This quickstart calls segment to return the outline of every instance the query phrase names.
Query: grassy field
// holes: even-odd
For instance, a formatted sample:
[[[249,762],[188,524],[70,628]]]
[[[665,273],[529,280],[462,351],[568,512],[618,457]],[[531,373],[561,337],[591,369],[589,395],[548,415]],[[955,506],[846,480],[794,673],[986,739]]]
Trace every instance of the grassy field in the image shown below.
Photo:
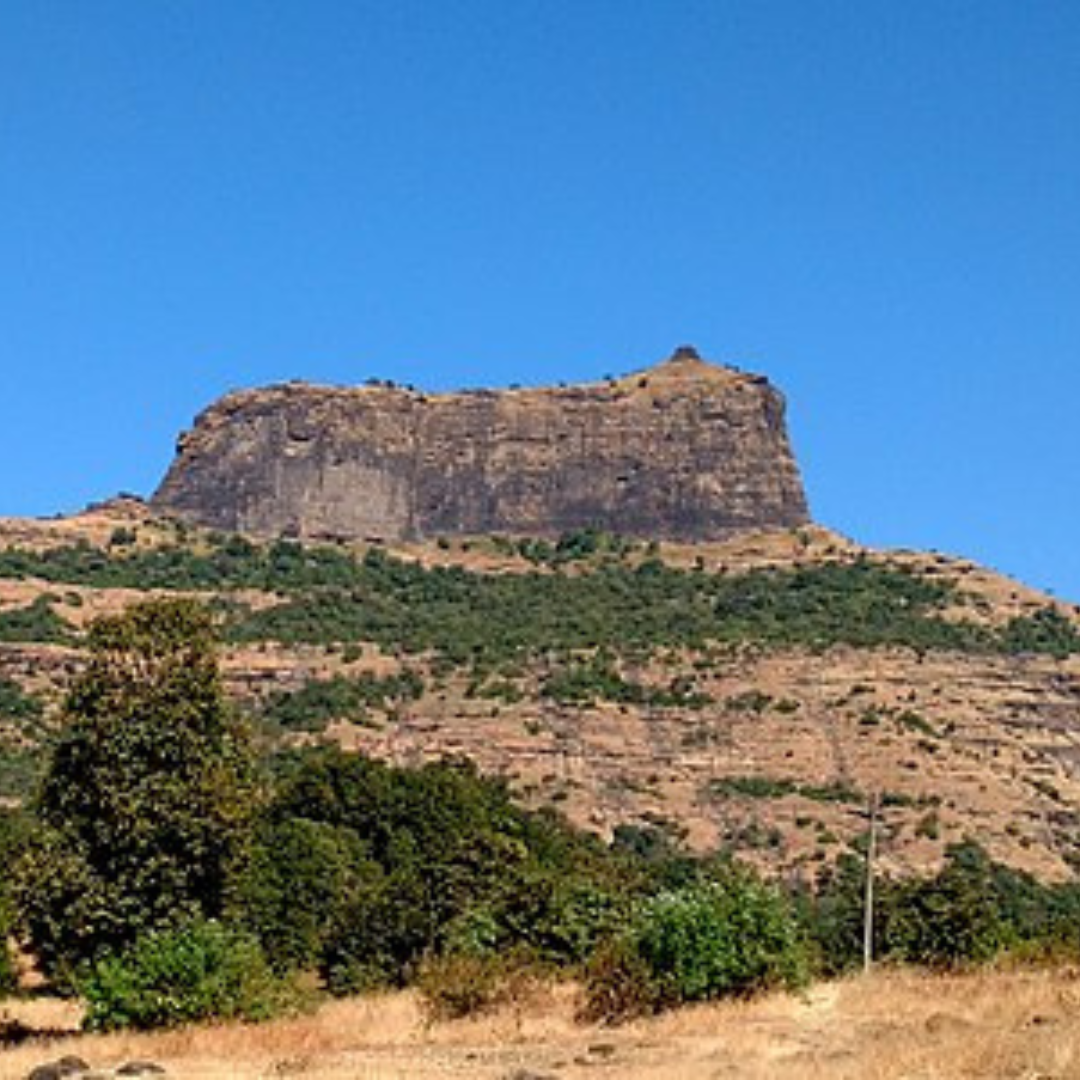
[[[198,1080],[298,1076],[321,1080],[432,1080],[455,1077],[478,1080],[618,1078],[622,1080],[740,1080],[841,1078],[845,1080],[1067,1080],[1080,1077],[1080,969],[1058,968],[933,977],[911,972],[888,972],[814,987],[805,997],[782,996],[690,1008],[613,1029],[582,1025],[574,1021],[574,993],[571,987],[545,987],[497,1014],[455,1022],[430,1024],[413,994],[396,994],[330,1002],[311,1015],[255,1027],[205,1027],[155,1035],[69,1036],[0,1051],[0,1078],[23,1078],[34,1065],[74,1052],[98,1069],[110,1069],[135,1058],[162,1063],[172,1076]],[[9,1002],[0,1012],[35,1026],[57,1029],[77,1025],[77,1007],[55,1001]]]

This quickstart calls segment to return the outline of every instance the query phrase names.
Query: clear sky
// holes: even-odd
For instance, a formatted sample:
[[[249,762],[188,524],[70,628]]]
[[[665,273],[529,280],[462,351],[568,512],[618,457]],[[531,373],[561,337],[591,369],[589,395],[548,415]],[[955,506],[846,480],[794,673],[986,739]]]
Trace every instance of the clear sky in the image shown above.
[[[1073,0],[775,0],[5,0],[0,5],[0,515],[65,512],[121,490],[150,494],[171,459],[176,434],[224,390],[291,379],[350,384],[373,375],[433,388],[581,380],[645,366],[687,341],[708,357],[764,372],[788,394],[790,425],[816,519],[867,543],[960,553],[1080,600],[1080,434],[1080,4]]]

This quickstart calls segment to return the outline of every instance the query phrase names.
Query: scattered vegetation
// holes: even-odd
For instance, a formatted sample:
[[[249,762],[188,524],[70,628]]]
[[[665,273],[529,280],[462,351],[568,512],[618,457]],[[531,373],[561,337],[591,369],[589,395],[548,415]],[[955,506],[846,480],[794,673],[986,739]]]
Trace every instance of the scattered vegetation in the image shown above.
[[[1046,653],[1061,658],[1077,653],[1080,649],[1080,634],[1073,623],[1052,606],[1048,605],[1029,616],[1016,616],[1009,621],[1001,635],[1003,650],[1011,654],[1026,653]]]
[[[26,693],[14,680],[0,677],[0,717],[18,722],[35,721],[40,719],[44,710],[41,701],[36,697]]]
[[[751,775],[727,777],[715,780],[709,785],[711,792],[722,797],[742,797],[756,799],[778,798],[790,795],[797,795],[820,803],[865,804],[867,797],[865,793],[839,781],[820,785],[800,783],[790,779]]]
[[[599,560],[609,562],[623,561],[640,550],[648,550],[648,546],[630,538],[596,529],[584,529],[566,533],[554,542],[538,538],[518,538],[492,537],[492,544],[502,553],[519,557],[535,565],[559,568],[571,564]]]
[[[866,561],[787,570],[768,570],[733,576],[679,570],[652,559],[633,566],[611,564],[585,573],[474,574],[457,567],[426,568],[392,558],[374,548],[356,565],[357,577],[352,588],[327,587],[296,594],[276,606],[236,617],[231,633],[241,640],[275,639],[290,642],[373,641],[386,648],[438,653],[459,664],[497,664],[513,658],[606,649],[619,654],[668,647],[702,648],[710,642],[755,642],[816,647],[838,644],[993,649],[997,644],[988,630],[943,620],[933,614],[951,594],[945,585]]]
[[[679,675],[672,679],[666,687],[647,686],[625,678],[617,669],[611,653],[601,652],[589,659],[570,662],[548,677],[542,685],[542,694],[562,704],[588,704],[598,701],[605,701],[654,707],[676,707],[699,709],[710,703],[711,699],[697,690],[693,676]]]
[[[339,676],[330,679],[310,681],[297,691],[277,693],[261,709],[261,719],[277,727],[301,731],[322,731],[330,720],[347,719],[362,723],[366,721],[371,710],[388,711],[420,697],[424,691],[424,680],[412,670],[397,674],[381,677],[366,673],[354,678]]]
[[[942,609],[960,596],[954,584],[867,559],[758,570],[736,575],[668,567],[646,548],[597,532],[583,531],[553,542],[529,540],[495,541],[543,570],[521,573],[480,574],[457,567],[428,567],[394,558],[378,547],[358,558],[343,548],[311,547],[283,540],[261,546],[238,536],[212,535],[200,545],[112,545],[107,551],[82,543],[41,551],[10,549],[0,552],[0,577],[37,579],[67,585],[230,592],[249,588],[282,594],[281,603],[255,612],[232,602],[229,633],[237,640],[330,643],[370,641],[392,650],[434,652],[460,664],[495,663],[515,657],[606,648],[618,652],[666,647],[701,648],[711,642],[744,642],[824,648],[836,644],[1065,655],[1080,651],[1080,632],[1052,607],[1014,618],[1002,631],[941,616]],[[43,599],[26,608],[0,616],[0,635],[17,634],[20,640],[66,640],[71,630]]]
[[[73,635],[70,625],[56,613],[48,596],[43,595],[36,598],[27,606],[20,608],[10,608],[0,612],[0,642],[23,642],[62,643],[70,641]]]
[[[0,941],[13,934],[31,948],[54,984],[83,994],[91,1028],[170,1026],[208,1018],[263,1019],[294,1001],[288,988],[302,973],[338,995],[372,987],[416,985],[433,1017],[468,1015],[508,999],[538,970],[582,975],[588,1016],[612,1021],[688,1002],[803,985],[812,976],[848,970],[861,962],[865,868],[848,853],[811,883],[779,887],[723,857],[693,858],[665,822],[620,826],[611,845],[573,828],[555,813],[526,811],[503,783],[458,760],[401,769],[319,744],[277,753],[258,764],[245,726],[226,704],[221,688],[211,610],[190,600],[149,600],[121,615],[95,621],[82,640],[88,661],[62,705],[63,722],[29,815],[0,815]],[[598,702],[690,710],[710,704],[696,670],[661,681],[636,675],[649,658],[753,643],[823,649],[835,644],[1065,654],[1080,651],[1080,634],[1053,608],[1015,619],[1001,630],[944,618],[957,593],[946,582],[867,560],[728,575],[667,567],[650,551],[587,532],[559,541],[499,541],[534,568],[522,573],[476,574],[457,567],[426,568],[373,549],[358,558],[342,550],[214,537],[200,547],[142,547],[134,537],[115,537],[107,552],[83,544],[48,552],[0,551],[0,576],[37,578],[62,584],[208,590],[231,640],[345,645],[354,660],[363,641],[398,656],[398,673],[327,677],[264,701],[259,719],[276,728],[312,734],[339,717],[362,723],[392,715],[422,694],[457,665],[471,670],[470,696],[509,701],[538,682],[540,695],[568,707]],[[989,961],[1005,952],[1080,951],[1080,884],[1048,886],[992,862],[978,847],[952,847],[942,871],[929,878],[878,882],[874,946],[881,959],[946,968]],[[754,799],[795,796],[821,803],[862,805],[866,795],[846,785],[735,775],[709,785],[716,797]],[[0,639],[75,642],[74,633],[45,598],[0,614]],[[10,680],[0,680],[0,712],[17,726],[40,723],[43,704]],[[751,690],[721,703],[732,713],[796,712],[800,705]],[[0,748],[0,789],[29,786],[23,746]],[[914,710],[877,710],[871,720],[887,718],[933,745],[939,731]],[[274,591],[278,602],[255,611],[230,593],[249,588]],[[780,833],[754,821],[740,839],[745,844],[779,845]],[[13,984],[10,957],[0,951],[0,992]],[[939,816],[926,813],[917,835],[936,838]]]

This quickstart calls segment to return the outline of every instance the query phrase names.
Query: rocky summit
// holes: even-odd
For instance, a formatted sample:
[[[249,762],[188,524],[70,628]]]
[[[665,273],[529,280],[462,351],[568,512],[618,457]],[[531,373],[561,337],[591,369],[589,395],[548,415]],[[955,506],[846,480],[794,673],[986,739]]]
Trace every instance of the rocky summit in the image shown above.
[[[682,347],[663,363],[621,378],[567,387],[429,394],[383,381],[346,389],[296,383],[230,394],[205,410],[179,441],[177,457],[152,501],[156,510],[203,526],[258,535],[319,539],[404,541],[436,536],[494,534],[549,536],[589,528],[638,537],[691,541],[720,539],[750,530],[798,526],[809,521],[806,500],[786,431],[783,397],[765,378],[702,360],[693,348]]]

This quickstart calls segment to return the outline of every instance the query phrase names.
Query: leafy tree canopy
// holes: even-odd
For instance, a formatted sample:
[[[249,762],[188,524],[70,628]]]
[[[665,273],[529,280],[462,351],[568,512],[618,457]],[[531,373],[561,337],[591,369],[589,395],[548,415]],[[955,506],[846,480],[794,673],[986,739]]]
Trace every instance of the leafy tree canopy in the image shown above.
[[[256,792],[252,754],[246,729],[227,705],[220,683],[211,615],[192,600],[154,599],[93,623],[88,635],[89,660],[85,670],[74,682],[64,707],[64,725],[45,775],[35,810],[43,827],[20,869],[20,905],[29,936],[47,970],[64,977],[79,963],[127,945],[144,932],[175,926],[194,917],[215,918],[227,908],[232,884],[247,845]]]

